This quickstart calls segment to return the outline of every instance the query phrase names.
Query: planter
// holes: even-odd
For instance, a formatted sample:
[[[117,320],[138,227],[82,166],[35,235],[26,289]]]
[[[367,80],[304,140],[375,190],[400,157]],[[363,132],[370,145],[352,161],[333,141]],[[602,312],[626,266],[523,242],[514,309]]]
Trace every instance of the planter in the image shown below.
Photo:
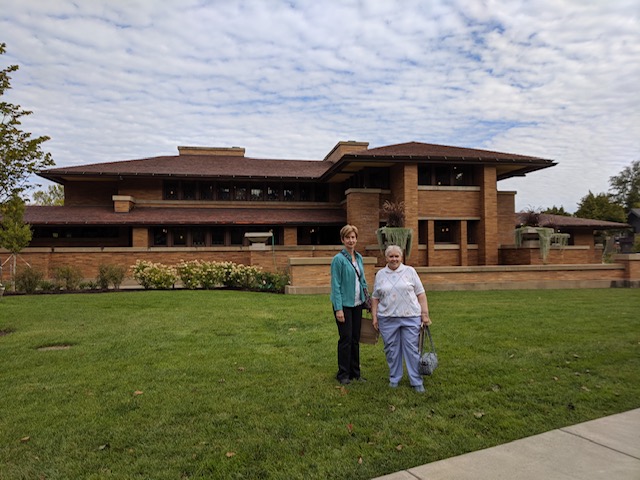
[[[381,252],[384,253],[385,249],[390,245],[397,245],[402,249],[404,257],[406,258],[410,255],[412,246],[412,238],[413,230],[408,228],[400,227],[382,227],[376,230],[376,234]]]

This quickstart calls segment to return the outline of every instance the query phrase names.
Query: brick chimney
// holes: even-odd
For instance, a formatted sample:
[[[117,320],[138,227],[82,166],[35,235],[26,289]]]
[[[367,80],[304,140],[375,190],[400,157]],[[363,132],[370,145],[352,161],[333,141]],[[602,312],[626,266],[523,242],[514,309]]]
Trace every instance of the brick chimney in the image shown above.
[[[339,141],[333,148],[325,157],[324,160],[333,163],[337,162],[344,154],[351,153],[359,152],[367,149],[369,142],[343,141]]]
[[[233,147],[207,147],[185,146],[178,146],[179,155],[196,155],[219,156],[237,156],[244,157],[245,153],[245,148],[235,146]]]

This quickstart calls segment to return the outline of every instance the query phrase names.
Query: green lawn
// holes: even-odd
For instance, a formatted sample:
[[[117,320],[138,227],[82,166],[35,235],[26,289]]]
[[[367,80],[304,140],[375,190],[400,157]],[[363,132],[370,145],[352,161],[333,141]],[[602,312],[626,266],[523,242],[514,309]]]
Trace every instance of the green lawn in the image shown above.
[[[388,389],[387,368],[381,344],[362,346],[362,369],[369,382],[340,388],[335,380],[337,335],[328,296],[289,296],[233,291],[142,291],[99,294],[7,296],[0,303],[0,479],[170,479],[213,478],[282,479],[305,478],[369,478],[584,421],[640,407],[640,291],[636,289],[473,292],[431,292],[429,298],[440,365],[434,377],[425,379],[426,395],[415,394],[405,379],[398,389]]]

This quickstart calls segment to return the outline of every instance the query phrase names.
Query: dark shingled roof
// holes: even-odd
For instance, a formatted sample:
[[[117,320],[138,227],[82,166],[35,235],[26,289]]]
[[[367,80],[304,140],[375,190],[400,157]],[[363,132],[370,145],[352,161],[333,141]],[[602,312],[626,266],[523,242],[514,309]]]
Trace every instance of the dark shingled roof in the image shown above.
[[[63,167],[44,170],[38,175],[57,182],[61,177],[76,176],[111,176],[115,177],[146,176],[173,177],[230,178],[278,178],[296,180],[313,180],[319,178],[330,165],[326,162],[309,160],[285,160],[259,159],[240,156],[205,155],[183,155],[153,157],[144,159],[92,164],[73,167]]]
[[[215,225],[219,224],[230,225],[313,225],[322,224],[343,225],[346,221],[346,215],[343,209],[310,209],[244,208],[164,208],[138,207],[127,213],[115,213],[112,207],[86,207],[26,206],[24,218],[25,222],[34,225],[126,225],[130,226],[141,225]]]
[[[399,157],[449,158],[454,159],[483,160],[505,160],[538,161],[554,162],[537,157],[512,154],[478,149],[474,149],[416,142],[409,142],[376,148],[354,153],[349,155],[356,157],[362,156],[381,157],[386,157],[390,156]]]
[[[595,230],[620,229],[629,228],[630,224],[600,220],[549,214],[539,214],[539,223],[541,227],[570,228],[579,228]],[[523,223],[525,218],[528,214],[525,212],[520,212],[516,214],[516,225],[519,225]]]

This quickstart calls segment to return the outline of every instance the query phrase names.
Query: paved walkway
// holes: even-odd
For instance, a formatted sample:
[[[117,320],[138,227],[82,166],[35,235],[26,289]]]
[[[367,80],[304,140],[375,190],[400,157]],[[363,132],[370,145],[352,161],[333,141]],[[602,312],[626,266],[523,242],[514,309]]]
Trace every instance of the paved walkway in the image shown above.
[[[454,457],[380,477],[377,480],[536,480],[544,479],[561,480],[640,480],[640,408],[628,412],[614,415],[518,440],[502,445]]]

